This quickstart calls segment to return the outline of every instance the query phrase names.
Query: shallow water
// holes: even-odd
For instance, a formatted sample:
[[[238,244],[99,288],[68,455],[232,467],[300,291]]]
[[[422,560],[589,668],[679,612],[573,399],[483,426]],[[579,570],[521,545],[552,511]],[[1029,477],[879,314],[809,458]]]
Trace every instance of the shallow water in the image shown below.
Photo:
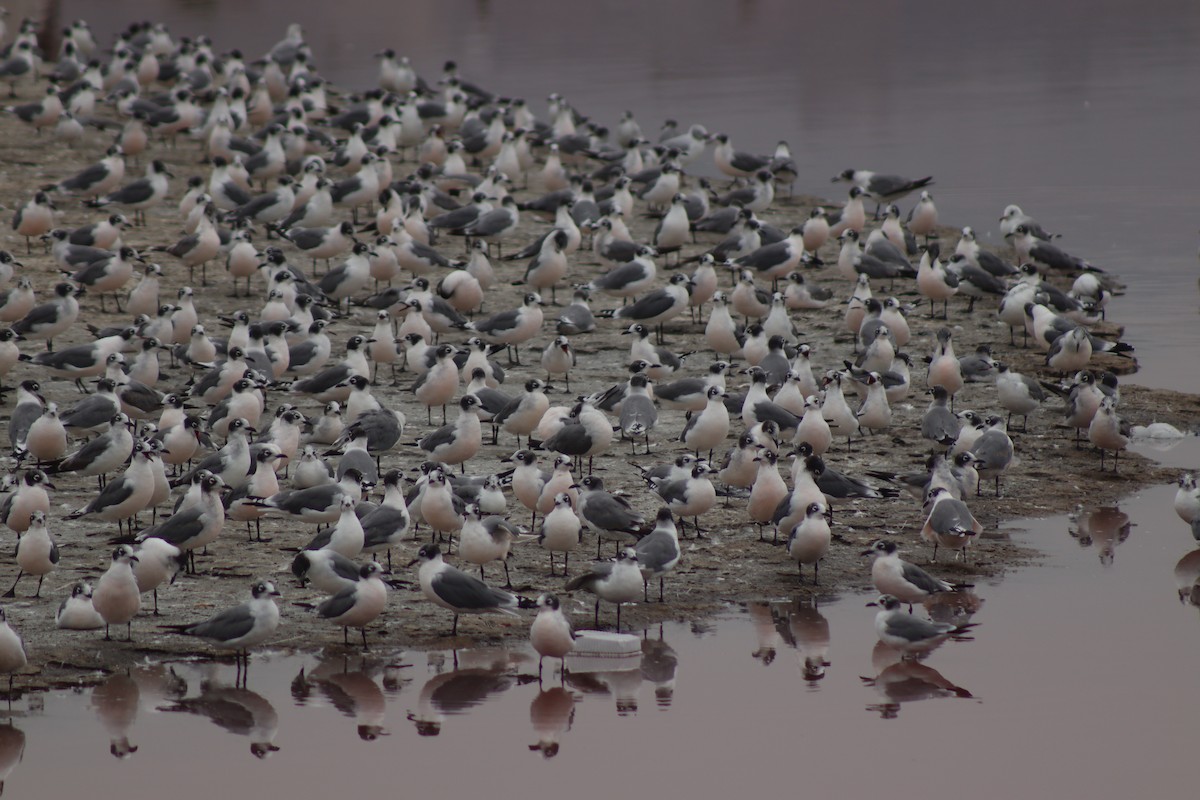
[[[393,782],[411,792],[447,796],[526,789],[531,796],[597,797],[667,784],[703,797],[749,789],[905,796],[949,786],[979,797],[1011,797],[1017,784],[1035,796],[1162,796],[1194,785],[1190,764],[1200,620],[1182,581],[1200,572],[1190,533],[1169,508],[1174,487],[1156,487],[1128,499],[1117,512],[1085,510],[1082,537],[1065,517],[1024,523],[1013,534],[1047,552],[1046,561],[975,588],[983,603],[971,641],[949,641],[916,667],[888,667],[876,657],[869,596],[852,594],[793,611],[789,603],[738,610],[712,622],[649,631],[650,668],[539,694],[528,652],[462,651],[455,653],[376,653],[371,658],[262,655],[252,663],[250,687],[260,697],[230,696],[228,705],[196,704],[203,679],[231,682],[233,667],[191,663],[152,666],[97,691],[59,692],[18,702],[15,726],[24,733],[23,761],[14,765],[18,736],[0,727],[0,768],[12,797],[60,796],[118,784],[134,797],[169,790],[173,798],[210,797],[214,787],[311,793]],[[1003,205],[1015,201],[1063,236],[1062,245],[1127,279],[1130,291],[1109,307],[1138,350],[1141,384],[1200,391],[1192,354],[1197,343],[1193,139],[1199,106],[1183,76],[1197,75],[1200,8],[1184,1],[1145,7],[1109,1],[1081,10],[1019,0],[988,9],[952,3],[716,4],[699,14],[694,3],[521,4],[522,19],[488,2],[340,3],[337,17],[320,14],[325,4],[260,0],[253,27],[239,24],[245,4],[108,1],[101,21],[90,2],[64,2],[63,17],[89,16],[102,36],[136,18],[166,19],[177,33],[210,33],[219,44],[262,53],[292,19],[303,22],[325,73],[337,83],[365,87],[375,78],[364,54],[393,45],[430,75],[449,57],[472,79],[536,103],[555,90],[604,123],[631,107],[651,135],[667,115],[730,133],[741,148],[767,151],[779,137],[791,140],[803,172],[797,190],[839,197],[828,177],[849,166],[934,176],[942,220],[971,225],[993,241]],[[1196,439],[1155,457],[1181,468],[1200,462]],[[819,680],[805,679],[805,656],[830,662]],[[528,749],[542,738],[560,743],[552,760]],[[170,712],[182,708],[223,712],[224,727],[197,713]],[[278,746],[263,762],[251,754],[254,742]]]
[[[15,727],[24,733],[24,759],[6,780],[13,797],[64,796],[98,785],[121,785],[130,796],[144,796],[169,784],[174,799],[211,797],[215,787],[312,794],[357,781],[371,787],[394,781],[410,794],[451,797],[521,788],[531,796],[610,797],[615,782],[635,787],[667,784],[682,795],[717,796],[741,790],[802,790],[850,797],[893,791],[897,782],[964,789],[977,798],[1012,797],[1015,771],[1034,796],[1165,797],[1193,786],[1191,737],[1200,635],[1200,604],[1200,553],[1170,507],[1173,487],[1155,487],[1112,509],[1087,509],[1080,525],[1062,517],[1029,522],[1011,534],[1046,551],[1044,562],[974,589],[982,602],[970,640],[948,641],[921,662],[903,663],[877,647],[867,595],[849,594],[810,606],[783,602],[757,605],[693,626],[673,624],[647,631],[641,670],[571,676],[563,690],[550,663],[540,693],[532,651],[491,648],[431,653],[388,652],[255,657],[247,692],[232,692],[233,666],[191,662],[150,665],[93,690],[55,692],[18,703]],[[12,759],[13,732],[0,728],[0,773]]]

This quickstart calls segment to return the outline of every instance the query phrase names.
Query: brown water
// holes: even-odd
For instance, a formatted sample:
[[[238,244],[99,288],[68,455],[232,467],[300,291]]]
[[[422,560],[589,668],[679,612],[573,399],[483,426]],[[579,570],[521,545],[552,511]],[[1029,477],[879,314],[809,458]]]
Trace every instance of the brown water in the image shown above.
[[[1131,496],[1118,511],[1085,509],[1081,536],[1064,517],[1024,523],[1012,533],[1048,553],[1045,562],[975,589],[983,601],[972,641],[949,641],[918,666],[891,665],[877,654],[868,595],[847,595],[801,610],[786,602],[740,610],[708,623],[647,631],[650,656],[643,671],[570,682],[566,692],[539,693],[528,652],[468,651],[452,653],[376,653],[371,660],[268,655],[254,659],[249,687],[259,696],[226,696],[224,705],[177,702],[200,696],[203,680],[232,681],[232,668],[193,663],[151,666],[102,690],[52,693],[16,710],[25,759],[16,765],[16,732],[0,728],[0,768],[11,797],[63,797],[118,785],[127,796],[211,797],[217,791],[309,796],[393,788],[406,794],[440,797],[521,792],[530,796],[609,797],[668,787],[700,798],[742,792],[908,797],[949,790],[975,797],[1162,797],[1191,790],[1200,620],[1176,584],[1200,571],[1190,534],[1170,509],[1173,486]],[[766,151],[781,137],[793,142],[803,174],[798,189],[834,195],[827,178],[848,166],[934,176],[941,217],[993,236],[1003,205],[1015,201],[1064,236],[1062,244],[1125,277],[1131,290],[1109,308],[1139,351],[1141,383],[1200,391],[1196,369],[1194,151],[1200,8],[1190,3],[1094,3],[1084,10],[1022,0],[991,7],[951,3],[633,3],[341,2],[336,17],[310,2],[190,3],[108,0],[102,21],[91,2],[64,3],[64,18],[88,16],[104,34],[135,18],[166,19],[177,33],[210,33],[219,44],[262,53],[292,19],[304,23],[322,69],[337,83],[366,87],[375,76],[364,55],[391,44],[429,74],[454,57],[467,77],[535,102],[556,90],[602,122],[631,107],[649,133],[667,116],[729,132],[741,148]],[[1180,468],[1200,462],[1195,439],[1159,457]],[[560,743],[554,759],[528,749],[541,739]],[[279,747],[262,761],[251,754],[254,741]],[[221,711],[220,723],[173,707]],[[807,678],[821,659],[830,662],[819,680]]]

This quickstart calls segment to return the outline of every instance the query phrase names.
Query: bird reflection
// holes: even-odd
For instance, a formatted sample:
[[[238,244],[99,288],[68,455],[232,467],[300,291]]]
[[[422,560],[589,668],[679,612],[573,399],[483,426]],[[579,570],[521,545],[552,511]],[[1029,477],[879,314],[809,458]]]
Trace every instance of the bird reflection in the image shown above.
[[[676,653],[672,647],[663,640],[662,626],[659,626],[659,639],[642,638],[641,647],[642,652],[641,675],[644,680],[653,684],[656,702],[660,708],[670,708],[673,698],[678,661]]]
[[[571,728],[574,718],[575,705],[574,694],[562,687],[554,687],[539,692],[530,705],[530,720],[535,733],[538,737],[537,743],[529,745],[530,751],[539,751],[546,758],[550,758],[558,754],[560,747],[559,737]]]
[[[822,679],[825,675],[825,670],[831,663],[828,659],[830,639],[829,621],[822,615],[817,606],[817,600],[808,601],[797,600],[789,609],[787,618],[789,641],[798,651],[797,656],[800,663],[804,679],[812,684]]]
[[[506,650],[481,652],[464,651],[463,662],[480,663],[484,666],[468,666],[432,676],[422,687],[418,699],[418,709],[408,713],[407,718],[415,724],[419,736],[438,736],[446,716],[463,714],[485,702],[489,697],[505,692],[517,683],[516,676],[510,669],[510,660]],[[458,656],[456,652],[454,661],[457,667]]]
[[[158,663],[149,663],[135,667],[129,673],[139,689],[139,700],[150,706],[156,705],[161,701],[173,701],[184,697],[188,690],[188,681],[176,672],[174,666],[160,662]]]
[[[26,738],[24,732],[10,722],[0,725],[0,795],[2,795],[6,783],[10,775],[23,758]]]
[[[876,673],[875,678],[861,677],[863,683],[876,689],[886,702],[866,705],[866,709],[878,712],[883,719],[897,718],[902,704],[941,697],[973,697],[969,691],[951,682],[935,669],[919,661],[906,658],[903,651],[879,642],[872,651],[872,663]]]
[[[261,759],[280,749],[274,743],[278,730],[278,714],[270,702],[260,694],[246,689],[225,685],[213,680],[203,680],[198,697],[180,699],[173,705],[159,708],[163,712],[188,713],[207,718],[219,727],[233,734],[249,738],[251,754]]]
[[[1188,553],[1179,560],[1175,566],[1174,574],[1180,604],[1200,607],[1200,549]]]
[[[1114,561],[1116,547],[1127,539],[1130,533],[1132,524],[1128,515],[1115,506],[1103,507],[1090,510],[1079,504],[1071,515],[1075,523],[1074,529],[1070,531],[1071,535],[1077,538],[1081,547],[1097,547],[1100,561],[1104,566],[1111,566]]]
[[[765,602],[750,603],[748,608],[749,616],[755,631],[757,646],[752,656],[767,666],[773,662],[777,654],[777,649],[781,646],[783,639],[777,627],[779,621],[773,605]]]
[[[567,676],[567,681],[570,686],[586,694],[609,694],[614,695],[618,716],[631,716],[636,714],[638,709],[638,693],[642,680],[642,673],[638,668],[621,670],[588,672],[570,671]]]
[[[961,627],[967,624],[971,619],[982,607],[984,600],[978,596],[970,589],[960,591],[950,592],[939,592],[925,598],[922,603],[930,618],[935,622],[950,624]]]
[[[94,688],[91,695],[91,705],[110,736],[110,753],[115,757],[121,759],[127,757],[138,751],[138,747],[130,742],[128,733],[137,716],[140,696],[140,692],[137,682],[127,673],[114,673],[103,683]]]
[[[298,704],[307,702],[314,690],[319,691],[326,701],[342,714],[355,719],[359,737],[366,742],[390,734],[383,724],[386,712],[386,697],[383,689],[373,676],[380,673],[387,682],[395,664],[368,656],[352,657],[343,655],[323,659],[310,671],[301,670],[292,683],[292,693]],[[397,678],[393,675],[391,679],[394,686]]]

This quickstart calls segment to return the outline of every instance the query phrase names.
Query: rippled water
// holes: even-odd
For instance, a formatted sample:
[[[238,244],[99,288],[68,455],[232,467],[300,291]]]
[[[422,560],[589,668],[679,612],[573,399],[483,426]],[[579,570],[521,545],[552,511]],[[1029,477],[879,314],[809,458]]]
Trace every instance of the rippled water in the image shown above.
[[[786,602],[737,610],[705,624],[648,630],[642,670],[576,679],[540,694],[529,652],[389,653],[332,657],[264,655],[252,663],[249,695],[221,691],[233,668],[193,663],[154,665],[92,691],[58,692],[18,703],[14,729],[0,728],[0,768],[12,797],[65,796],[116,785],[132,796],[211,797],[214,790],[310,794],[393,786],[406,793],[460,797],[472,792],[605,797],[667,786],[702,797],[750,791],[903,797],[950,789],[974,796],[1159,797],[1191,790],[1196,666],[1200,659],[1195,583],[1200,561],[1189,534],[1169,508],[1173,488],[1160,486],[1110,508],[1025,524],[1013,534],[1047,552],[1046,561],[975,589],[982,603],[972,641],[950,641],[918,665],[893,664],[877,653],[867,595],[852,594],[800,609]],[[88,16],[104,34],[135,18],[167,19],[178,33],[209,33],[221,45],[262,53],[292,19],[304,23],[323,70],[338,83],[366,87],[375,77],[366,54],[391,44],[429,74],[454,57],[469,78],[536,102],[556,90],[602,122],[632,108],[649,132],[666,116],[729,132],[741,148],[764,151],[784,137],[797,149],[802,191],[838,196],[828,177],[849,166],[934,176],[942,220],[971,225],[994,239],[1001,208],[1015,201],[1063,236],[1062,245],[1127,278],[1130,291],[1109,308],[1138,349],[1145,384],[1197,391],[1195,155],[1198,5],[1188,3],[1063,5],[1016,1],[989,7],[956,3],[596,3],[505,3],[343,1],[333,16],[324,2],[172,3],[108,0],[101,20],[92,2],[64,2],[63,17]],[[1158,457],[1181,468],[1198,462],[1196,441]]]

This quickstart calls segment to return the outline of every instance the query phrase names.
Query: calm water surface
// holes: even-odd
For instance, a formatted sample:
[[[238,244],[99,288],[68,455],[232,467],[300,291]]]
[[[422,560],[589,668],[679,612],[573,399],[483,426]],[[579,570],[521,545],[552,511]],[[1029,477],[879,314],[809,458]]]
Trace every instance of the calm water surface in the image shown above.
[[[866,594],[830,598],[813,608],[781,603],[738,610],[705,624],[648,630],[644,670],[576,680],[539,694],[529,652],[474,650],[451,653],[377,653],[369,659],[265,656],[254,661],[249,694],[222,693],[232,669],[192,663],[154,665],[96,691],[54,693],[19,707],[14,730],[0,729],[0,770],[13,797],[52,797],[120,784],[132,797],[169,791],[172,798],[211,797],[214,789],[314,793],[392,784],[429,797],[526,790],[530,796],[608,797],[665,785],[702,797],[741,791],[825,792],[835,796],[910,796],[949,786],[977,797],[1045,796],[1160,797],[1195,787],[1192,765],[1200,618],[1186,601],[1200,566],[1191,537],[1170,509],[1173,486],[1131,496],[1119,509],[1085,509],[1077,523],[1062,517],[1014,526],[1013,535],[1047,552],[1045,562],[975,589],[983,601],[972,641],[949,641],[919,665],[896,665],[877,651]],[[600,121],[611,122],[629,107],[651,134],[665,116],[731,133],[740,148],[766,151],[781,137],[793,143],[803,174],[797,189],[837,197],[827,178],[848,166],[934,176],[943,221],[972,225],[992,241],[1003,205],[1015,201],[1063,236],[1061,245],[1126,278],[1130,292],[1109,307],[1139,351],[1142,383],[1197,392],[1195,156],[1200,5],[1095,3],[1087,9],[1018,0],[995,7],[948,3],[687,3],[520,4],[449,2],[390,4],[344,0],[333,17],[317,2],[169,3],[107,0],[102,21],[91,2],[65,2],[63,17],[88,16],[105,35],[135,18],[167,19],[177,33],[209,33],[222,46],[262,53],[292,19],[304,24],[323,71],[339,84],[366,87],[376,75],[364,55],[392,45],[429,75],[453,57],[469,78],[536,103],[555,90]],[[1180,468],[1200,462],[1195,440],[1158,458]],[[559,745],[552,759],[530,745]]]
[[[901,663],[877,646],[866,595],[851,594],[809,606],[785,602],[757,605],[696,626],[669,625],[647,631],[641,670],[572,676],[564,690],[551,678],[539,690],[532,651],[496,649],[255,658],[247,692],[231,691],[232,667],[193,663],[155,664],[90,691],[50,693],[14,720],[24,737],[24,758],[6,779],[13,797],[61,797],[99,785],[120,785],[129,796],[146,796],[169,783],[173,799],[210,798],[217,787],[313,794],[361,780],[370,786],[395,784],[416,795],[442,797],[521,790],[531,796],[608,797],[619,783],[628,793],[668,784],[682,796],[722,796],[742,790],[823,792],[847,798],[892,792],[897,783],[963,788],[976,798],[1013,797],[1015,773],[1032,796],[1165,797],[1194,787],[1192,727],[1195,713],[1195,665],[1200,662],[1200,610],[1179,598],[1200,602],[1200,553],[1170,507],[1173,488],[1160,486],[1131,498],[1118,509],[1086,509],[1077,524],[1063,516],[1024,524],[1011,534],[1048,552],[1045,562],[975,589],[983,603],[971,641],[948,641],[921,663]],[[12,765],[14,732],[0,728],[0,765]]]

